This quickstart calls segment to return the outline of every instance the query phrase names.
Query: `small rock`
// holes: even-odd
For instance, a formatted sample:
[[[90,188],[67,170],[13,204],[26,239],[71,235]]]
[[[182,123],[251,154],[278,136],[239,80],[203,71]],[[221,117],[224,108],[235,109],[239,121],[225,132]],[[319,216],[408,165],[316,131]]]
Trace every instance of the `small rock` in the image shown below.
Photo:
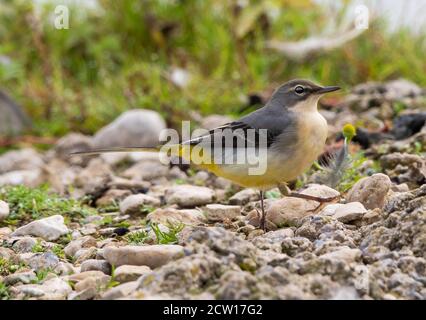
[[[376,208],[376,209],[368,211],[367,213],[363,215],[362,220],[363,223],[367,224],[371,224],[380,220],[382,216],[381,209]]]
[[[102,148],[122,146],[138,146],[153,147],[158,145],[160,133],[166,128],[165,122],[160,114],[152,110],[136,109],[127,111],[122,114],[111,123],[97,132],[94,137],[93,142],[95,148]]]
[[[384,204],[386,196],[388,192],[392,185],[392,183],[388,176],[380,173],[378,173],[368,177],[363,178],[356,183],[355,184],[348,193],[347,198],[347,202],[359,202],[363,204],[366,209],[382,208]]]
[[[59,262],[59,258],[53,253],[48,251],[44,253],[36,254],[28,260],[27,264],[33,269],[38,270],[49,269],[53,269],[57,266]]]
[[[104,273],[105,274],[110,275],[111,273],[111,265],[105,260],[88,259],[82,263],[80,268],[81,272],[90,271],[100,271]]]
[[[40,154],[33,149],[27,148],[25,149],[10,151],[0,156],[0,174],[8,172],[17,171],[29,170],[40,169],[44,163]]]
[[[346,246],[344,246],[338,249],[338,250],[326,253],[320,256],[321,259],[335,260],[342,261],[349,263],[354,262],[360,259],[362,253],[361,250],[357,249],[353,249]]]
[[[101,290],[107,286],[110,281],[111,277],[107,275],[103,274],[101,275],[103,276],[95,277],[89,277],[76,283],[74,287],[77,292],[80,292],[91,289],[96,291],[96,292]]]
[[[56,157],[68,162],[74,165],[85,165],[90,159],[90,157],[78,155],[74,155],[70,158],[70,154],[74,152],[79,152],[88,151],[93,148],[92,137],[84,135],[80,133],[69,133],[58,140],[54,149]]]
[[[6,219],[8,217],[10,212],[8,203],[4,202],[5,201],[0,200],[0,221],[2,221]]]
[[[120,283],[129,282],[137,280],[140,276],[147,274],[151,272],[151,270],[149,267],[145,266],[126,265],[122,265],[116,268],[114,273],[115,277],[114,279]]]
[[[259,200],[259,194],[256,190],[252,189],[245,189],[241,191],[240,191],[235,194],[230,198],[229,199],[229,204],[234,205],[244,205],[252,201],[256,201]]]
[[[12,247],[15,251],[19,253],[32,252],[33,247],[37,244],[37,240],[31,237],[23,237],[15,242]]]
[[[104,207],[112,205],[116,203],[118,203],[127,197],[131,195],[131,192],[128,190],[113,189],[109,189],[103,196],[96,201],[96,206],[100,207]]]
[[[75,179],[75,186],[81,188],[85,194],[96,194],[100,193],[102,194],[105,190],[106,186],[110,181],[113,174],[110,166],[99,158],[95,158],[90,161],[86,168],[79,172]]]
[[[27,284],[14,287],[17,291],[27,296],[39,298],[44,299],[66,299],[69,293],[71,293],[72,289],[69,284],[65,281],[57,277],[47,280],[42,284]]]
[[[106,300],[111,300],[123,298],[129,296],[129,294],[136,290],[138,286],[138,281],[135,281],[131,282],[127,282],[119,285],[105,292],[101,297],[101,299]]]
[[[346,223],[362,218],[363,216],[367,211],[364,207],[360,202],[352,202],[345,204],[337,208],[334,215],[332,216],[335,218],[339,221],[343,223]]]
[[[71,257],[75,257],[76,254],[80,249],[85,248],[89,248],[98,246],[96,241],[93,237],[89,236],[85,236],[80,238],[79,238],[70,242],[64,249],[64,252],[66,256]]]
[[[123,172],[121,175],[126,178],[137,180],[151,181],[155,179],[167,176],[169,172],[169,168],[158,159],[156,160],[142,161],[137,163]]]
[[[33,281],[37,280],[36,274],[32,271],[27,271],[25,272],[18,272],[4,277],[3,281],[5,284],[10,286],[15,285],[19,283],[24,284],[28,284],[32,282]]]
[[[189,185],[179,185],[169,188],[166,192],[165,197],[167,204],[177,204],[181,207],[189,207],[200,206],[212,203],[215,195],[214,191],[206,187],[193,186]]]
[[[9,185],[24,185],[28,187],[36,187],[43,183],[44,179],[43,173],[41,169],[33,169],[31,170],[23,170],[11,171],[0,176],[0,186]]]
[[[204,211],[208,220],[213,222],[216,221],[223,221],[226,219],[233,220],[238,216],[241,214],[241,210],[240,206],[234,205],[211,204],[210,204],[204,208]]]
[[[93,287],[90,287],[86,289],[78,292],[74,291],[70,294],[68,296],[68,300],[88,300],[94,298],[97,294],[97,289]]]
[[[160,200],[154,197],[144,194],[134,194],[136,195],[131,195],[124,199],[120,204],[120,212],[123,214],[141,214],[141,210],[145,205],[150,206],[156,207],[160,206]]]
[[[37,220],[19,228],[12,233],[12,236],[20,236],[31,235],[42,238],[48,241],[52,241],[56,240],[62,236],[69,233],[68,229],[64,223],[64,218],[60,215],[55,215],[49,217]]]
[[[148,246],[135,246],[113,247],[109,247],[105,248],[103,254],[105,258],[110,264],[115,266],[128,265],[144,265],[153,269],[165,264],[175,258],[183,255],[183,247],[178,245],[150,245]]]
[[[290,228],[285,228],[277,230],[268,232],[263,235],[264,238],[272,240],[274,242],[280,242],[284,239],[288,237],[294,237],[294,231]]]
[[[166,209],[159,208],[152,212],[147,215],[147,220],[155,223],[159,223],[165,225],[173,224],[171,225],[182,223],[186,225],[197,225],[204,222],[205,218],[203,214],[200,210],[196,209],[185,209],[179,210],[172,208],[164,208]]]
[[[312,213],[316,206],[315,202],[297,198],[285,197],[284,198],[274,201],[267,210],[267,219],[278,227],[287,226],[293,226],[297,225],[299,220]]]

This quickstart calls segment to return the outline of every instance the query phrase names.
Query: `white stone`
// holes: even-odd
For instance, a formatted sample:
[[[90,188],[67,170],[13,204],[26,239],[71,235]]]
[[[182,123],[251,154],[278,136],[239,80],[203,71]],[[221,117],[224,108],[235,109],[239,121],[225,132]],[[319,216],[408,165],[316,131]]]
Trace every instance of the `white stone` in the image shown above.
[[[222,221],[226,219],[234,220],[237,216],[241,215],[241,207],[236,205],[232,205],[212,204],[208,204],[204,209],[206,216],[209,221]]]
[[[155,147],[159,142],[159,136],[162,130],[166,128],[165,122],[160,114],[152,110],[134,109],[125,112],[111,123],[97,132],[94,137],[93,143],[96,148],[101,148],[123,146],[138,146]]]
[[[56,240],[62,236],[69,233],[68,229],[64,223],[64,218],[60,215],[56,215],[34,221],[26,225],[19,228],[12,233],[12,236],[20,236],[31,235],[42,238],[48,241],[52,241]]]
[[[166,192],[165,197],[167,204],[177,204],[181,207],[189,207],[200,206],[212,203],[215,195],[214,191],[206,187],[195,186],[189,185],[179,185],[169,188]]]
[[[392,186],[392,182],[388,176],[381,173],[378,173],[368,177],[363,178],[356,183],[355,184],[348,193],[346,200],[349,202],[353,202],[357,201],[362,203],[366,209],[382,208],[384,204],[386,196],[388,192]]]
[[[151,269],[147,266],[124,265],[123,265],[121,266],[120,266],[115,269],[114,278],[117,281],[121,283],[134,281],[136,280],[141,276],[147,274],[151,272]]]
[[[146,205],[156,207],[160,206],[160,200],[154,197],[144,194],[135,194],[127,197],[120,203],[120,212],[124,214],[141,214],[141,210],[144,205]]]
[[[179,210],[172,208],[164,208],[166,209],[159,208],[152,212],[147,215],[147,220],[151,222],[167,225],[171,224],[172,225],[181,223],[187,225],[196,225],[204,222],[205,218],[203,214],[200,210],[196,209],[183,209]]]
[[[4,202],[5,201],[0,200],[0,221],[4,220],[5,219],[9,216],[10,211],[8,203]]]
[[[135,246],[113,247],[104,248],[103,255],[108,262],[113,266],[130,265],[144,265],[153,269],[165,264],[173,259],[183,255],[183,247],[178,245],[150,245],[146,246]]]
[[[345,223],[346,223],[362,218],[363,216],[367,211],[364,207],[360,202],[351,202],[346,204],[345,204],[337,208],[333,216],[335,218],[339,221]]]

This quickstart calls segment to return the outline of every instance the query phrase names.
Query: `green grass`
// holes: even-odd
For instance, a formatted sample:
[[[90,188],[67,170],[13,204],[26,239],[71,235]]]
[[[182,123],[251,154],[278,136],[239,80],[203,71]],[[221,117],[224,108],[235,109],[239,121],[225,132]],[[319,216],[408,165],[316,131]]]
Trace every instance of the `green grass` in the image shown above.
[[[168,232],[164,232],[160,229],[159,225],[155,223],[151,223],[151,227],[155,234],[156,238],[157,244],[176,244],[178,241],[177,234],[184,228],[184,224],[180,223],[181,224],[174,224],[176,225],[169,224],[167,225],[168,229]]]
[[[0,281],[0,300],[9,300],[10,298],[10,293],[8,288],[4,283]]]
[[[182,119],[188,119],[188,110],[196,110],[204,114],[214,113],[238,115],[244,104],[240,97],[249,93],[262,91],[291,78],[300,77],[310,78],[325,84],[337,84],[347,88],[367,80],[384,80],[404,77],[426,86],[425,34],[414,35],[405,29],[392,34],[385,32],[386,24],[378,20],[362,35],[342,48],[303,63],[290,61],[277,52],[266,49],[265,44],[268,39],[296,40],[305,38],[315,30],[323,30],[330,18],[329,13],[320,6],[301,4],[297,1],[265,1],[263,5],[256,1],[249,1],[246,7],[238,11],[231,2],[209,0],[167,1],[99,0],[104,13],[70,6],[71,26],[70,30],[57,30],[51,25],[52,6],[47,5],[40,11],[39,28],[29,26],[27,18],[35,16],[32,0],[2,2],[0,13],[0,54],[10,58],[10,63],[0,63],[0,80],[4,88],[22,105],[35,121],[32,133],[43,135],[61,135],[72,130],[80,130],[91,134],[128,108],[147,108],[157,110],[166,118],[169,125],[174,126]],[[173,65],[189,70],[192,80],[186,88],[178,88],[169,81],[167,74]],[[276,19],[268,18],[267,6],[273,6],[280,12]],[[261,22],[268,19],[268,26]]]
[[[64,215],[71,217],[87,216],[96,213],[96,210],[85,205],[79,200],[64,198],[56,194],[50,193],[47,186],[43,186],[38,188],[29,188],[21,185],[19,186],[11,186],[0,188],[0,199],[6,201],[10,207],[10,214],[8,218],[1,223],[8,225],[14,225],[57,214]]]
[[[0,276],[6,276],[10,274],[12,274],[21,269],[25,267],[25,264],[23,263],[16,263],[12,261],[8,260],[5,259],[0,257]]]
[[[136,245],[140,245],[144,243],[148,239],[148,235],[146,231],[144,230],[140,230],[138,231],[137,231],[129,233],[125,236],[125,240],[130,244]]]

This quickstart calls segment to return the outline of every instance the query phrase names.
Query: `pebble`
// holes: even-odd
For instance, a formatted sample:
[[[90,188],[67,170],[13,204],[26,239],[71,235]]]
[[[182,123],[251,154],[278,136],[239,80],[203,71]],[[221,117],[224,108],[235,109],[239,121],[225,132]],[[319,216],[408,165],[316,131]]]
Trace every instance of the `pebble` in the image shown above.
[[[64,249],[64,252],[66,256],[70,257],[74,257],[79,250],[83,248],[87,248],[96,247],[97,243],[95,239],[91,236],[85,236],[80,238],[79,238],[70,242]]]
[[[51,279],[47,280],[41,284],[27,284],[16,286],[14,287],[18,292],[23,294],[26,296],[34,297],[44,299],[49,299],[56,300],[54,299],[62,300],[67,298],[68,294],[72,292],[72,289],[69,284],[65,281],[56,277]]]
[[[121,265],[115,269],[114,275],[114,279],[119,282],[122,283],[134,281],[136,280],[143,275],[147,274],[151,272],[151,269],[147,266],[124,265]]]
[[[151,245],[147,246],[134,246],[112,247],[104,248],[103,255],[110,264],[117,267],[123,265],[136,265],[140,266],[144,265],[153,269],[165,264],[173,259],[183,255],[183,247],[179,245]]]
[[[244,205],[250,202],[250,201],[254,201],[259,200],[259,192],[253,189],[245,189],[236,193],[231,197],[229,199],[229,204],[234,205]]]
[[[212,222],[223,221],[227,219],[232,220],[233,220],[240,215],[241,215],[241,207],[236,205],[211,204],[208,204],[203,210],[208,220]]]
[[[64,218],[60,215],[55,215],[49,217],[37,220],[19,228],[12,233],[12,236],[20,236],[31,235],[45,239],[43,240],[52,241],[56,240],[60,237],[69,233],[68,229],[64,223]]]
[[[157,112],[152,110],[136,109],[126,111],[111,123],[98,131],[93,138],[93,144],[95,148],[103,148],[121,146],[138,146],[155,147],[159,142],[159,136],[162,130],[166,128],[165,122],[161,115]]]
[[[158,223],[165,225],[172,224],[172,225],[181,223],[187,225],[197,225],[205,222],[205,217],[201,211],[197,209],[182,209],[180,210],[172,208],[166,208],[164,209],[160,208],[155,210],[147,215],[147,220],[151,222]]]
[[[348,223],[359,219],[363,217],[363,216],[367,211],[364,207],[360,202],[351,202],[338,207],[337,207],[335,212],[333,216],[335,218],[339,221],[343,223]]]
[[[368,177],[363,178],[356,183],[355,184],[348,193],[346,198],[347,202],[359,202],[363,204],[366,209],[382,208],[384,204],[386,196],[388,192],[392,186],[392,182],[388,176],[380,173],[378,173]]]
[[[6,219],[9,215],[10,211],[8,203],[7,203],[4,201],[0,200],[0,221],[2,221]]]
[[[111,266],[106,260],[88,259],[83,262],[80,267],[81,272],[90,271],[100,271],[104,273],[105,274],[110,275],[111,273]]]
[[[215,193],[214,191],[206,187],[202,187],[189,185],[180,185],[176,186],[173,186],[166,191],[165,199],[168,205],[176,204],[182,207],[192,207],[205,205],[213,202]]]
[[[32,252],[33,247],[37,244],[37,240],[31,237],[23,237],[15,242],[12,247],[15,251],[19,253]]]
[[[145,206],[149,206],[158,207],[160,204],[160,200],[154,197],[144,194],[136,194],[126,197],[120,204],[120,212],[123,214],[130,214],[128,215],[137,214],[142,214],[141,209]]]

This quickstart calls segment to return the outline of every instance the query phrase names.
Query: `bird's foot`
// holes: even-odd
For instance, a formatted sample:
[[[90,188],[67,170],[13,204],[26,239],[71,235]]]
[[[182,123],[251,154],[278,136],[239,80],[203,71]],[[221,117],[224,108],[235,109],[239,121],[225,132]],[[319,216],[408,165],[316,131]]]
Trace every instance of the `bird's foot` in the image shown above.
[[[303,199],[308,200],[319,202],[319,205],[313,209],[308,211],[312,212],[316,212],[320,210],[324,205],[326,203],[333,202],[339,199],[340,199],[340,195],[332,197],[323,198],[294,192],[291,192],[289,195],[290,197],[294,197]]]

